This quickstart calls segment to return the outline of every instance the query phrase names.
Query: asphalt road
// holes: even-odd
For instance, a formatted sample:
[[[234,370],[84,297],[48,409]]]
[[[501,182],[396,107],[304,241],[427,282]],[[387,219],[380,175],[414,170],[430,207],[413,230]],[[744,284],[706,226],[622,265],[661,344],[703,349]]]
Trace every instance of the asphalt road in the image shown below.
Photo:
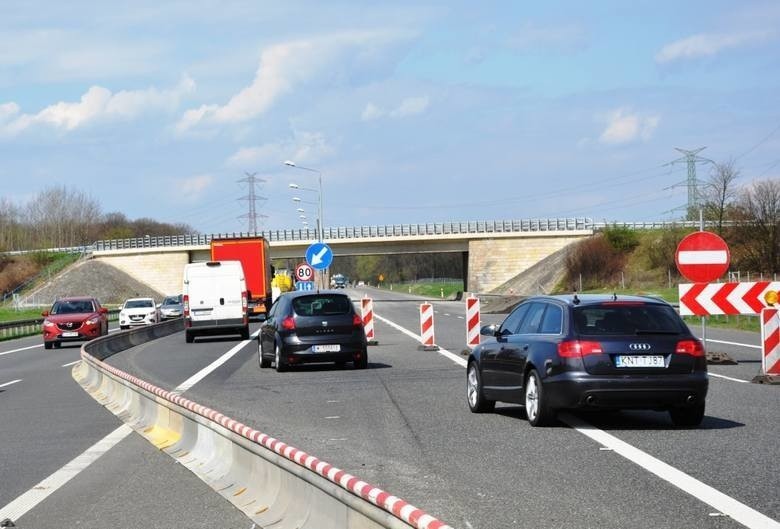
[[[438,352],[420,351],[410,334],[419,334],[418,303],[401,294],[370,292],[375,299],[377,346],[369,348],[369,369],[361,371],[324,366],[305,366],[283,373],[258,369],[255,343],[246,344],[235,356],[187,392],[189,398],[219,410],[321,458],[403,498],[458,528],[540,527],[742,527],[723,513],[731,502],[780,520],[780,479],[772,466],[778,460],[777,425],[780,421],[780,388],[748,383],[760,368],[759,350],[720,342],[758,344],[758,335],[708,330],[709,348],[725,351],[741,362],[736,366],[710,366],[711,378],[707,415],[701,429],[674,430],[666,413],[647,412],[569,415],[556,427],[537,429],[529,427],[519,406],[498,406],[495,414],[471,415],[465,403],[465,372],[459,362],[466,338],[463,302],[436,302],[436,343],[455,354],[455,360]],[[142,523],[155,527],[250,527],[227,504],[169,458],[133,434],[16,523],[21,527],[133,527]],[[6,475],[6,460],[29,449],[26,464],[13,467],[23,482],[11,485],[0,479],[0,506],[50,472],[119,424],[78,387],[64,367],[59,378],[53,362],[36,363],[34,354],[8,371],[5,361],[16,354],[0,356],[0,380],[49,375],[42,383],[48,393],[21,410],[41,414],[40,428],[6,410],[5,402],[19,402],[9,393],[22,382],[0,390],[0,420],[14,415],[15,436],[0,432],[3,479]],[[200,339],[187,346],[179,333],[119,354],[111,363],[153,383],[171,389],[234,346],[236,339]],[[63,449],[58,461],[38,465],[34,455],[43,429],[76,422],[73,429],[85,435],[81,445]],[[697,480],[688,493],[679,472]],[[748,518],[747,526],[760,527],[761,515]],[[502,320],[501,315],[484,315],[483,324]],[[56,398],[58,413],[41,410]],[[670,465],[672,471],[660,472],[658,461]],[[16,439],[14,448],[6,450],[6,438]],[[598,443],[584,433],[606,436]],[[356,299],[369,290],[349,291]],[[171,511],[190,517],[176,521]]]

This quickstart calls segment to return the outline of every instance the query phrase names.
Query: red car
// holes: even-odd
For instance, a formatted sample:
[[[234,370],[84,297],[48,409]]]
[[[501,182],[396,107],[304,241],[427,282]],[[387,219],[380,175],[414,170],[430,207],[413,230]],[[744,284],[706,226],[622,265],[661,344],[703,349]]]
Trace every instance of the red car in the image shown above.
[[[50,311],[45,311],[41,314],[45,318],[42,326],[44,343],[45,348],[59,347],[64,342],[87,341],[108,333],[108,310],[100,305],[97,299],[90,297],[69,297],[55,301]]]

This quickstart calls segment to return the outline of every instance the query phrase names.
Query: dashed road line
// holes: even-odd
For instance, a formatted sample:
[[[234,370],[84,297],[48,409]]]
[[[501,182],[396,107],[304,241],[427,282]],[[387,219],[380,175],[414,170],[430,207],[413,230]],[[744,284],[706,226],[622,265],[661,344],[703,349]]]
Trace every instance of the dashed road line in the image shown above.
[[[72,366],[80,362],[82,360],[76,360],[76,361],[65,364],[62,365],[63,368]]]
[[[720,378],[736,382],[743,383],[750,383],[750,381],[735,378],[723,375],[708,372],[708,376]]]
[[[14,353],[31,349],[35,348],[39,348],[43,346],[43,344],[38,344],[36,345],[30,346],[16,349],[2,352],[0,352],[0,356],[2,356]]]
[[[0,383],[0,388],[7,387],[20,382],[24,379],[17,379],[1,384]]]

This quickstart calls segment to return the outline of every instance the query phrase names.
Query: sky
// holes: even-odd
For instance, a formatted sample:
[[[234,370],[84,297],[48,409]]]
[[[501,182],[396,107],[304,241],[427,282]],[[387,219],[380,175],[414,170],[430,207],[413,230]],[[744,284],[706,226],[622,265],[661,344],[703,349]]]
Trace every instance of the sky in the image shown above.
[[[254,174],[258,230],[316,227],[320,198],[325,227],[482,220],[577,217],[609,222],[672,220],[685,216],[687,168],[678,149],[706,148],[699,155],[717,163],[733,160],[740,173],[737,185],[780,178],[780,8],[778,1],[631,1],[556,2],[397,0],[392,2],[204,0],[111,2],[12,0],[0,3],[0,196],[19,205],[31,201],[38,191],[58,184],[90,195],[104,212],[190,225],[200,233],[230,233],[250,229],[248,176]],[[697,177],[706,180],[714,166],[704,161],[697,165]]]

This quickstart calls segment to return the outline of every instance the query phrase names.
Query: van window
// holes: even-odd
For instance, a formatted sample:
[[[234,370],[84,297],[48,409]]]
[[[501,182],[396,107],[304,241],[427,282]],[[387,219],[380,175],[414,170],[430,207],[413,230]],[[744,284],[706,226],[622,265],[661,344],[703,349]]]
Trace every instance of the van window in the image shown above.
[[[313,295],[295,297],[292,302],[294,312],[299,315],[304,316],[317,316],[340,315],[349,313],[352,309],[352,304],[347,296],[330,294],[317,294]]]

